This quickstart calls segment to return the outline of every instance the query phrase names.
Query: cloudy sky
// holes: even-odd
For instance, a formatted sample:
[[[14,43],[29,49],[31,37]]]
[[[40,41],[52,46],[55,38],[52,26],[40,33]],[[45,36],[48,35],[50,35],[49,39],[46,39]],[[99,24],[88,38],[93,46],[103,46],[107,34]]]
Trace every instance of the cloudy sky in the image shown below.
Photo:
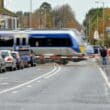
[[[30,9],[30,1],[32,1],[33,12],[36,8],[37,8],[44,2],[46,1],[47,2],[51,4],[52,8],[63,5],[64,4],[69,4],[75,13],[76,17],[77,21],[78,20],[81,24],[83,20],[84,20],[85,16],[89,9],[97,7],[102,7],[102,5],[103,7],[102,2],[104,2],[105,7],[110,7],[110,0],[98,0],[99,2],[100,3],[96,3],[96,0],[5,0],[5,7],[6,7],[11,10],[15,12],[18,11],[29,11]]]

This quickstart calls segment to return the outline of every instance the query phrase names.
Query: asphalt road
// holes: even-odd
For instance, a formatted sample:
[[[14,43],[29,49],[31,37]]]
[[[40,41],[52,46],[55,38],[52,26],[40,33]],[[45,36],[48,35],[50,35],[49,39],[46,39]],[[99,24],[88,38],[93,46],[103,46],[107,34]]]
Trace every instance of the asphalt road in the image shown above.
[[[4,74],[0,74],[0,110],[110,110],[110,92],[105,80],[98,67],[94,61],[81,61],[83,62],[75,63],[71,63],[71,62],[67,65],[65,66],[53,64],[48,65],[38,66],[21,70],[11,72],[7,72]]]

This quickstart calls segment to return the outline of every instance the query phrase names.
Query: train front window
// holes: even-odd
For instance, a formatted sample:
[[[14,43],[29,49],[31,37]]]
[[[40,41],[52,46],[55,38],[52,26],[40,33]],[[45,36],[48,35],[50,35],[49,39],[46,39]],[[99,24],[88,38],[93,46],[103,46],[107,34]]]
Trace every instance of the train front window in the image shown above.
[[[0,35],[0,47],[12,47],[14,43],[14,41],[13,36],[9,35],[2,34],[4,35]]]
[[[70,38],[30,38],[29,41],[29,45],[35,47],[47,47],[45,46],[51,47],[55,47],[53,46],[58,47],[67,47],[72,46],[72,44]]]
[[[20,38],[16,38],[16,45],[20,45]]]
[[[26,38],[23,38],[22,41],[22,45],[26,45]]]

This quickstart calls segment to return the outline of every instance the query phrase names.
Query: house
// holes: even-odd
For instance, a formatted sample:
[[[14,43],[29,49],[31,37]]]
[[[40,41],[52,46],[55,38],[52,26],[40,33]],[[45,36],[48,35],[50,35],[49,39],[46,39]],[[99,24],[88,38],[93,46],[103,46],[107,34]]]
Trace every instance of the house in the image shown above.
[[[4,7],[4,0],[0,0],[0,29],[16,29],[18,24],[18,19],[15,13],[12,12],[8,10]]]

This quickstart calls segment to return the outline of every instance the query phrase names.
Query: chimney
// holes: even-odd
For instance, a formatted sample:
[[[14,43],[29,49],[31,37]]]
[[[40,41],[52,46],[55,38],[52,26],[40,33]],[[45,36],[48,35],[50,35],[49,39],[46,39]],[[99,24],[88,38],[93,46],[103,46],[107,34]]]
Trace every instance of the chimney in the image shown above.
[[[4,0],[0,0],[0,8],[4,8]]]

